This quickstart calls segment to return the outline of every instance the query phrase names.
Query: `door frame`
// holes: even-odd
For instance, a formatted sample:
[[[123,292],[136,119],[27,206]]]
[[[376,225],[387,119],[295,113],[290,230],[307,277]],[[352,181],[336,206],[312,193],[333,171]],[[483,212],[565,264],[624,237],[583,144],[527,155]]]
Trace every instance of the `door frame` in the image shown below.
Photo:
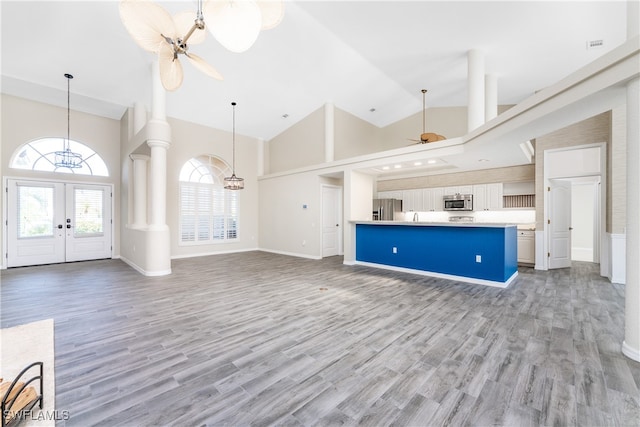
[[[9,207],[8,192],[8,184],[9,180],[14,180],[52,183],[84,185],[99,185],[106,186],[110,188],[112,204],[111,205],[111,259],[114,259],[113,249],[115,241],[116,220],[115,213],[115,209],[114,184],[107,182],[100,182],[82,181],[44,178],[13,176],[4,176],[2,180],[3,187],[2,204],[2,252],[0,264],[0,269],[7,269],[8,238],[8,211]]]
[[[545,270],[549,270],[549,260],[547,256],[550,244],[550,230],[548,226],[549,210],[549,195],[547,190],[550,184],[550,179],[567,178],[578,178],[590,176],[600,176],[600,186],[599,197],[595,200],[598,205],[596,218],[593,219],[599,227],[599,231],[596,235],[598,241],[593,243],[599,248],[599,253],[600,275],[606,277],[609,270],[609,251],[607,245],[602,245],[606,240],[606,209],[607,187],[607,142],[601,142],[595,143],[544,150],[544,165],[549,165],[549,157],[553,152],[572,151],[595,147],[600,149],[600,157],[599,174],[591,172],[586,172],[583,174],[572,174],[565,176],[549,178],[549,168],[543,166],[544,171],[543,188],[544,193],[543,202],[543,215],[542,252],[536,250],[537,254],[536,257],[537,261],[541,260],[541,263],[536,262],[536,269]]]
[[[320,186],[320,203],[321,201],[320,212],[321,217],[320,220],[320,258],[323,258],[324,238],[323,226],[324,222],[324,207],[323,192],[324,188],[330,188],[336,190],[338,194],[336,208],[337,212],[336,213],[340,220],[340,225],[338,233],[338,255],[344,255],[344,226],[343,203],[343,187],[336,185],[322,183]]]

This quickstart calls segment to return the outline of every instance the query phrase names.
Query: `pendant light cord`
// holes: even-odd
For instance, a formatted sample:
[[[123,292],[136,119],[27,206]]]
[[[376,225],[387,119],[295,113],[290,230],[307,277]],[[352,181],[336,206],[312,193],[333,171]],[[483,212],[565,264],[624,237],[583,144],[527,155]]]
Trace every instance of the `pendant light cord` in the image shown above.
[[[69,143],[70,137],[70,80],[74,77],[70,74],[66,74],[64,75],[67,79],[68,84],[67,103],[67,138],[65,148],[66,152],[70,150],[70,141]]]
[[[232,173],[235,177],[235,110],[236,102],[232,102],[233,111],[232,120],[232,127],[233,131],[232,136],[232,151],[233,149],[232,158]]]

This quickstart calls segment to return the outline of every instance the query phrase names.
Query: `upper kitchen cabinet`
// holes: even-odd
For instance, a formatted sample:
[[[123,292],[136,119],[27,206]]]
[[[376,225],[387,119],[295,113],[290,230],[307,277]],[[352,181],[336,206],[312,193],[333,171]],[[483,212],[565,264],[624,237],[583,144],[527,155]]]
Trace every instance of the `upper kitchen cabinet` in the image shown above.
[[[423,190],[423,196],[424,210],[429,212],[440,211],[444,210],[443,204],[444,188],[428,188]]]
[[[473,207],[474,211],[491,210],[499,210],[503,208],[503,183],[492,183],[490,184],[485,184],[473,185]]]
[[[471,185],[462,185],[464,186],[459,186],[445,187],[443,196],[444,195],[466,194],[472,194],[473,192],[473,186]]]
[[[404,212],[410,212],[408,211],[418,212],[425,211],[423,196],[423,189],[413,189],[411,190],[406,190],[402,191],[403,209]]]

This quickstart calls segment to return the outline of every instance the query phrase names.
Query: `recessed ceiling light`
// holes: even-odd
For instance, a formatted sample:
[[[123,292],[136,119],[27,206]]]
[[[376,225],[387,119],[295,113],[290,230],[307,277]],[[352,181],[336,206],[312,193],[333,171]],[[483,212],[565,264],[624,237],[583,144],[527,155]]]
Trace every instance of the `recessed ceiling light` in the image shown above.
[[[384,170],[388,170],[391,168],[389,166],[385,166],[381,168]]]
[[[426,162],[429,164],[433,164],[437,163],[437,160],[433,159],[431,159]]]
[[[414,162],[414,166],[418,166],[422,165],[422,162],[418,161],[416,162]]]
[[[395,167],[393,168],[398,169],[402,167],[402,166],[401,164],[397,164],[393,166]]]
[[[477,161],[482,162],[489,162],[489,160],[487,159],[480,159]]]

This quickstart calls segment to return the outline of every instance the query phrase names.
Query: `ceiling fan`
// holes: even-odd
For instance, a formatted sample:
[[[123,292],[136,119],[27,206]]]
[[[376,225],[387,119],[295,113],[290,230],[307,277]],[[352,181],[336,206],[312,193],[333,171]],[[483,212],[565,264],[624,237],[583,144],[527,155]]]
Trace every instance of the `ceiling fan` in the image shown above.
[[[410,141],[414,141],[418,144],[424,144],[437,141],[444,140],[446,139],[446,137],[438,134],[425,131],[426,113],[425,97],[427,90],[423,88],[421,91],[423,95],[423,131],[420,136],[420,140],[413,139],[409,139]]]
[[[218,80],[223,80],[222,76],[215,68],[193,53],[189,52],[189,45],[197,44],[204,41],[206,33],[202,31],[205,27],[201,0],[198,1],[198,10],[194,18],[193,12],[183,12],[172,16],[162,7],[148,0],[121,0],[119,7],[121,19],[126,29],[137,44],[144,49],[158,55],[161,81],[164,88],[169,91],[173,91],[181,86],[183,79],[183,70],[178,55],[183,55],[198,69],[204,73]]]

